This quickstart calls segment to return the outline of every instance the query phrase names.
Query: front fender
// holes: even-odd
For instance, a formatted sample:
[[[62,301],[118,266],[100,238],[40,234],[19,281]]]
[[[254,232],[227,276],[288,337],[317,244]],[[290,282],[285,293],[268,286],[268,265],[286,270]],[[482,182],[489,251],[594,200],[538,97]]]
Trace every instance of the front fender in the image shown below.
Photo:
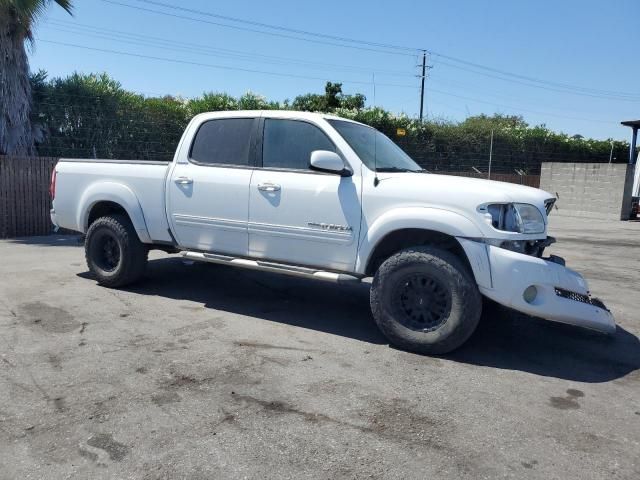
[[[482,237],[483,235],[479,228],[468,218],[458,213],[447,210],[428,207],[404,207],[387,211],[376,219],[368,228],[365,224],[363,230],[364,234],[360,242],[355,269],[357,273],[364,274],[370,257],[378,244],[383,238],[394,231],[405,229],[421,229],[435,231],[455,237]]]
[[[138,199],[134,192],[126,186],[119,183],[101,181],[92,184],[87,188],[81,197],[76,216],[76,222],[78,226],[78,230],[86,233],[88,226],[88,222],[90,211],[97,203],[107,201],[115,203],[123,207],[127,213],[140,239],[144,243],[151,243],[151,238],[148,232],[142,208]]]

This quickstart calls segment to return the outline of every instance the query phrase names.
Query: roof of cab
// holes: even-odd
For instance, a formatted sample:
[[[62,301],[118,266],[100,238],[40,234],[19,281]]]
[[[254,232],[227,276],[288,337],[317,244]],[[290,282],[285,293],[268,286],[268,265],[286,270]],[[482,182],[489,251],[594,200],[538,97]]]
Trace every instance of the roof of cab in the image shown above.
[[[204,112],[197,115],[196,117],[204,117],[210,119],[219,118],[242,117],[253,116],[285,118],[314,120],[323,119],[339,120],[361,124],[360,122],[330,114],[300,111],[282,110],[233,110],[231,111],[224,111]]]

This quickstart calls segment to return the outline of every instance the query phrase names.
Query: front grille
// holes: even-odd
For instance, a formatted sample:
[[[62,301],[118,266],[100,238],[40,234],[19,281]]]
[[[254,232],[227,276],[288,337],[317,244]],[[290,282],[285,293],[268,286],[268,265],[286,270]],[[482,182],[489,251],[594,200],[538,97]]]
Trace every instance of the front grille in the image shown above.
[[[555,290],[556,295],[561,297],[580,302],[584,303],[591,304],[591,300],[589,296],[575,292],[556,287]]]
[[[606,307],[603,302],[596,298],[592,298],[588,295],[583,294],[571,291],[557,287],[555,287],[555,292],[557,296],[571,300],[579,302],[584,303],[598,307],[608,311]]]

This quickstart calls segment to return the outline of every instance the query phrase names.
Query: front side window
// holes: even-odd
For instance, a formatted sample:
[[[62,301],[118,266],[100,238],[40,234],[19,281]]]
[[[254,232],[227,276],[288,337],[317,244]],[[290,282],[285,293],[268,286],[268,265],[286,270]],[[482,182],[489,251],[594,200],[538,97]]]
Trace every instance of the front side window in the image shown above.
[[[190,156],[195,162],[203,164],[216,164],[245,166],[249,165],[250,145],[254,118],[230,118],[228,119],[217,119],[204,122],[197,131],[192,147]]]
[[[301,169],[307,170],[309,167],[311,152],[318,150],[336,151],[335,146],[324,133],[321,129],[309,123],[295,120],[265,119],[264,128],[263,153],[263,167],[270,168]]]

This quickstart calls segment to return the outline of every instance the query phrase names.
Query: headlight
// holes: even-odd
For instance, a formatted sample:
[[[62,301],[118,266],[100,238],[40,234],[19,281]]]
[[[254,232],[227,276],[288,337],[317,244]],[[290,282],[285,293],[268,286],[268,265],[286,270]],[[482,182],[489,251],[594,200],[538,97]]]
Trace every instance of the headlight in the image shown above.
[[[498,230],[528,234],[544,233],[545,229],[545,223],[543,215],[538,208],[533,205],[520,203],[510,203],[506,204],[494,204],[484,205],[478,208],[480,213],[484,213],[492,226]]]

